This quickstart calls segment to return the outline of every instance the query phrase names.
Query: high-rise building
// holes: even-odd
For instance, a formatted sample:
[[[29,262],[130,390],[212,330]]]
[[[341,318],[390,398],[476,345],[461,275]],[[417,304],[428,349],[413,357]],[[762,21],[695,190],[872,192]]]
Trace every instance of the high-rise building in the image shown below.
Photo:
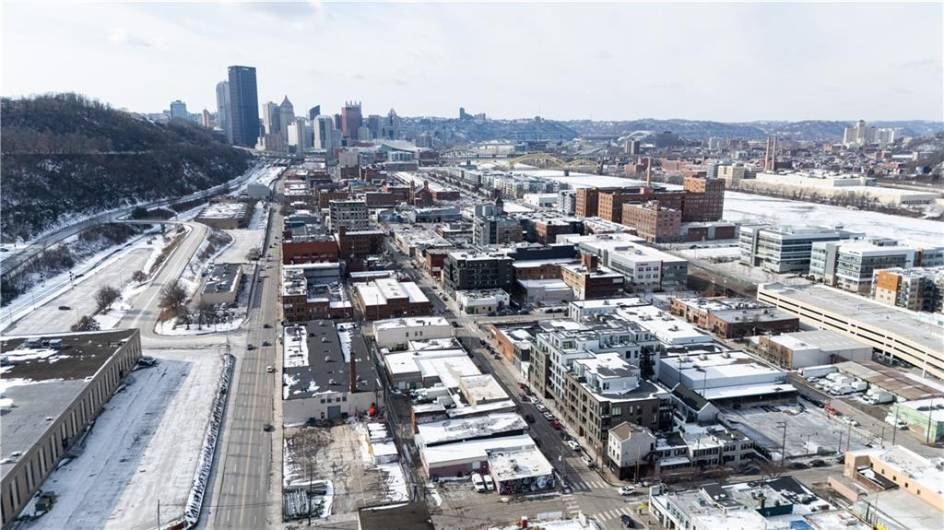
[[[634,139],[630,139],[625,141],[624,148],[626,154],[631,155],[639,155],[641,151],[641,144],[639,140]]]
[[[400,119],[394,109],[391,109],[388,114],[383,123],[381,133],[381,137],[387,139],[399,139]]]
[[[240,66],[230,66],[228,70],[229,82],[229,104],[232,135],[232,142],[237,145],[249,147],[255,147],[259,134],[259,110],[257,92],[256,71],[254,67]]]
[[[287,140],[289,146],[295,146],[295,153],[302,153],[312,147],[312,128],[307,119],[299,117],[292,121],[289,125],[287,131]]]
[[[310,108],[308,111],[308,118],[313,122],[317,117],[321,115],[320,106],[321,105],[314,105],[316,106]]]
[[[372,139],[376,139],[381,137],[381,131],[383,119],[380,115],[369,115],[366,122],[370,135]]]
[[[313,147],[316,149],[331,151],[338,146],[335,141],[335,136],[334,119],[330,116],[318,115],[313,122]]]
[[[852,146],[862,146],[871,144],[876,141],[876,129],[873,127],[867,127],[865,120],[860,120],[852,127],[848,127],[844,129],[843,140],[843,145],[847,147]]]
[[[229,86],[228,81],[220,81],[216,86],[217,118],[217,124],[224,132],[228,142],[232,142],[232,133],[229,116],[230,109],[229,94]]]
[[[170,119],[178,119],[189,120],[189,115],[186,105],[182,100],[176,100],[171,102],[169,112]]]
[[[264,133],[267,134],[280,133],[281,129],[280,122],[280,110],[279,105],[274,102],[270,101],[264,104],[263,109],[263,123]]]
[[[279,111],[281,132],[284,138],[288,141],[288,126],[294,122],[296,118],[293,105],[287,97],[286,95],[279,107]]]
[[[201,116],[201,123],[203,127],[208,128],[213,128],[213,118],[211,113],[207,109],[203,109]]]
[[[341,128],[342,137],[347,138],[357,138],[358,130],[361,126],[363,121],[361,111],[361,106],[360,102],[346,102],[342,108],[340,130]]]

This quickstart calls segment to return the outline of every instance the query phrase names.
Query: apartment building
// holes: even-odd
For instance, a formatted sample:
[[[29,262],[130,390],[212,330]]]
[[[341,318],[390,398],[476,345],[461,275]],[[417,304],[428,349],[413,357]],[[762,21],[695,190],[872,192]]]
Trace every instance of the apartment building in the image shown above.
[[[565,264],[560,266],[562,279],[564,283],[572,288],[576,299],[583,300],[618,296],[622,291],[624,280],[623,275],[597,266],[597,257],[592,255],[584,255],[581,264]]]
[[[944,267],[932,268],[892,268],[874,271],[871,295],[875,300],[884,304],[901,307],[912,311],[937,312],[944,312]]]
[[[342,226],[350,231],[366,230],[369,228],[368,213],[368,207],[366,202],[362,200],[330,200],[329,207],[328,225],[331,231],[337,232]]]
[[[797,273],[806,274],[811,268],[812,247],[815,242],[834,241],[851,238],[858,235],[841,229],[832,229],[816,227],[809,227],[758,225],[760,226],[742,226],[739,234],[740,262],[755,267],[761,267],[766,270],[777,273]]]
[[[870,241],[856,240],[854,241],[828,242],[821,241],[813,244],[811,250],[810,275],[826,284],[859,294],[868,294],[871,290],[874,270],[899,267],[910,268],[914,264],[916,252],[914,248],[898,246],[896,242],[875,240]]]
[[[506,255],[481,253],[461,252],[449,252],[444,261],[442,275],[444,287],[451,292],[462,290],[476,290],[494,288],[510,289],[514,279],[513,264],[514,260]]]

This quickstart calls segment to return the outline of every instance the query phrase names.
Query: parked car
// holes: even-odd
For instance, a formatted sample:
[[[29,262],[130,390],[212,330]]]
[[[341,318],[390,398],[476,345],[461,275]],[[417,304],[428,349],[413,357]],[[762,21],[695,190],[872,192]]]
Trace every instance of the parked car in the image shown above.
[[[273,425],[268,423],[263,426],[263,431],[266,432],[272,432],[274,429]]]
[[[486,474],[483,478],[487,491],[494,491],[495,489],[495,484],[493,479],[490,475]]]
[[[627,496],[632,495],[635,491],[635,487],[630,485],[624,485],[618,489],[619,494],[622,496]]]
[[[555,419],[551,421],[551,426],[556,430],[561,430],[562,426],[559,420]]]
[[[815,459],[809,462],[812,467],[824,467],[828,465],[824,460],[820,459]]]
[[[71,307],[66,305],[60,305],[58,308],[58,310],[67,311],[71,310]]]
[[[256,347],[252,344],[247,344],[246,349],[249,350],[254,350]]]
[[[486,488],[485,483],[482,477],[479,473],[472,473],[471,478],[472,483],[473,487],[476,492],[483,493],[487,491]]]
[[[532,424],[530,423],[534,423],[535,419],[532,414],[526,414],[524,417],[527,423]]]
[[[584,456],[582,460],[587,467],[591,469],[593,469],[597,466],[593,460],[590,456]]]
[[[270,329],[268,328],[272,328],[272,325],[268,323],[267,323],[263,325],[263,328]]]
[[[269,373],[273,373],[275,372],[275,368],[272,366],[270,365],[266,367],[266,372]]]
[[[547,409],[542,403],[535,401],[535,408],[542,413],[547,412]]]
[[[548,421],[552,421],[555,419],[553,415],[549,412],[545,411],[543,414],[543,415]]]
[[[262,344],[262,346],[271,346],[271,343],[268,341],[263,341]]]
[[[568,440],[566,443],[567,446],[574,451],[580,451],[581,447],[580,446],[575,440]]]

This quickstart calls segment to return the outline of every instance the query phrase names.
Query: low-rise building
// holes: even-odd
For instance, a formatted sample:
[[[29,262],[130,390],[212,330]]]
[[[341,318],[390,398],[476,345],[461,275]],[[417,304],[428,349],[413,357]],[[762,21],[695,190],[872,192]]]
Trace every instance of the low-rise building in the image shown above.
[[[204,305],[216,305],[220,304],[231,305],[236,303],[238,296],[243,275],[241,265],[234,263],[219,263],[212,266],[206,277],[199,296],[200,303]]]
[[[369,226],[369,220],[368,207],[366,202],[362,200],[329,200],[329,206],[328,225],[331,231],[337,232],[342,226],[350,231],[368,230]]]
[[[931,459],[922,456],[900,445],[894,445],[887,448],[864,449],[856,451],[850,451],[845,454],[844,476],[854,479],[861,477],[868,480],[890,481],[894,486],[929,505],[939,513],[944,512],[944,462],[941,458]]]
[[[793,332],[799,330],[799,319],[794,315],[778,309],[771,305],[744,298],[715,297],[711,298],[680,298],[676,297],[671,300],[670,309],[672,313],[683,317],[688,321],[723,338],[739,338],[750,335]]]
[[[251,215],[251,210],[246,202],[214,202],[206,206],[197,217],[196,220],[212,228],[222,230],[231,230],[245,227],[248,222]]]
[[[759,226],[742,226],[739,233],[740,263],[777,273],[797,273],[806,274],[811,268],[812,247],[815,242],[836,241],[858,237],[862,235],[839,229],[808,227],[757,225]]]
[[[474,253],[456,251],[448,253],[444,261],[442,274],[444,287],[451,292],[462,290],[475,290],[495,288],[507,289],[511,287],[513,280],[512,258],[501,254]]]
[[[444,317],[436,316],[426,317],[398,318],[386,320],[379,320],[372,323],[374,339],[378,347],[393,350],[405,349],[410,341],[436,339],[452,337],[454,333],[452,325]]]
[[[0,501],[3,527],[7,528],[29,502],[48,476],[55,470],[60,459],[70,451],[94,421],[104,405],[141,358],[140,334],[137,329],[75,333],[20,337],[4,337],[0,345],[4,384],[0,393],[0,407],[3,419],[0,440],[3,454],[0,463]]]
[[[467,314],[486,314],[498,312],[510,305],[510,296],[504,289],[485,289],[483,290],[470,290],[456,291],[455,297],[460,310]]]
[[[419,316],[429,314],[432,310],[432,303],[415,282],[401,282],[393,278],[377,278],[366,282],[353,284],[352,294],[354,307],[366,320],[378,320],[404,316]]]
[[[884,269],[898,267],[909,268],[915,264],[916,250],[910,247],[899,246],[893,241],[865,241],[857,240],[841,242],[817,242],[813,244],[811,254],[810,275],[826,284],[859,294],[867,294],[871,291],[874,271]]]
[[[496,490],[499,495],[511,495],[532,494],[552,489],[555,485],[554,474],[554,468],[539,449],[535,446],[522,447],[506,449],[502,448],[487,451],[488,472],[494,480],[496,486]]]
[[[898,422],[903,422],[918,438],[926,443],[935,444],[944,441],[944,398],[940,397],[927,398],[893,403],[886,417],[886,421],[893,424],[898,428]]]
[[[337,328],[332,320],[317,320],[302,324],[286,325],[283,330],[283,421],[287,424],[299,424],[312,420],[338,420],[352,416],[366,415],[373,409],[379,409],[382,405],[382,394],[377,373],[369,357],[361,334],[353,331],[353,324],[338,324]]]
[[[340,282],[341,263],[324,262],[293,265],[283,265],[282,270],[282,279],[281,300],[284,318],[290,322],[304,322],[326,318],[352,318],[352,304],[347,298],[343,286]]]
[[[819,366],[846,361],[855,361],[870,360],[872,356],[872,347],[857,340],[830,330],[814,330],[759,337],[757,351],[763,358],[785,369],[792,370],[814,366]]]
[[[622,292],[624,280],[623,276],[617,273],[598,266],[596,256],[586,254],[580,265],[570,264],[561,266],[562,280],[573,289],[575,298],[580,300],[606,298],[618,296]]]

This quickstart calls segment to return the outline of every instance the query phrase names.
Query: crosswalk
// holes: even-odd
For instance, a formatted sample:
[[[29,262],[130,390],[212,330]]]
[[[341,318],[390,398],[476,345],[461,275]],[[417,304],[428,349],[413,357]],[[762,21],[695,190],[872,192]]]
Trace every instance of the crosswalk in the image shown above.
[[[561,496],[564,505],[565,511],[565,516],[569,518],[574,517],[580,512],[580,509],[578,503],[573,494],[565,494]]]
[[[568,482],[574,491],[587,491],[595,489],[605,489],[613,487],[602,480],[587,480],[570,478]]]
[[[609,510],[592,515],[593,518],[599,521],[604,522],[612,519],[616,519],[624,515],[631,515],[633,510],[632,506],[625,506],[623,507]]]

